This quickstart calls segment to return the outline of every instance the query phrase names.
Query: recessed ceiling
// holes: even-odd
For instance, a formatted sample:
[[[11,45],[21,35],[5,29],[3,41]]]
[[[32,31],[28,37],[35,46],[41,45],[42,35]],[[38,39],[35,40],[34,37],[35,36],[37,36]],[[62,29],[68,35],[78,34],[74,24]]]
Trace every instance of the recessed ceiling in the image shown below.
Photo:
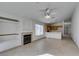
[[[58,21],[64,20],[69,18],[69,16],[70,18],[72,14],[75,7],[77,3],[78,2],[47,2],[49,3],[45,2],[38,2],[40,3],[32,2],[0,2],[0,12],[4,12],[10,14],[14,16],[21,17],[27,19],[28,18],[33,20],[37,20],[45,23],[52,23]],[[44,16],[42,12],[40,10],[47,8],[48,7],[52,9],[55,8],[56,8],[55,12],[57,13],[53,16],[56,18],[48,19],[44,18]]]

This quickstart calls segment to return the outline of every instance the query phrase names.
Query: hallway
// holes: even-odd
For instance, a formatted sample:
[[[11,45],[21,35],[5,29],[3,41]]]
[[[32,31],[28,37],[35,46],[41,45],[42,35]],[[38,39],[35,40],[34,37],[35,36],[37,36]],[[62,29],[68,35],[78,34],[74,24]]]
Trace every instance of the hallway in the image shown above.
[[[67,38],[63,38],[62,40],[52,39],[42,39],[31,43],[23,46],[11,49],[7,51],[3,52],[0,53],[1,56],[36,56],[46,54],[50,54],[54,56],[79,56],[79,49],[78,48],[72,40]]]

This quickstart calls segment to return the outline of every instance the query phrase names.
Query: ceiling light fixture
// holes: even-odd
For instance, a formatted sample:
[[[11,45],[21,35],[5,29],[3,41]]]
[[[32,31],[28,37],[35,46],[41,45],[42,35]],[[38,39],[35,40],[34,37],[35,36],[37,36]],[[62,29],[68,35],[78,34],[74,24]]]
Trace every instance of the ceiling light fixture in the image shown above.
[[[47,19],[50,18],[51,18],[50,13],[50,9],[48,8],[46,8],[44,14],[46,19],[47,17]]]
[[[43,12],[44,18],[48,19],[53,18],[55,18],[56,12],[55,13],[56,8],[50,9],[52,8],[47,7],[47,8],[40,10]]]
[[[52,18],[48,15],[46,15],[45,18],[49,19]]]
[[[47,19],[54,18],[56,17],[54,17],[56,13],[54,11],[55,7],[54,9],[47,8],[43,10],[44,12],[44,17]]]

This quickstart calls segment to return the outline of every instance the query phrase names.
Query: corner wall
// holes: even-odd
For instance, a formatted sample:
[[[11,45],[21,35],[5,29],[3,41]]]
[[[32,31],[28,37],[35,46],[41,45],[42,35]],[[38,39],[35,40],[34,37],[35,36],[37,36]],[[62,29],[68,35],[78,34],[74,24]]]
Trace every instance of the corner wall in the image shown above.
[[[37,36],[35,34],[35,24],[39,24],[44,26],[44,23],[34,20],[26,19],[24,19],[22,25],[23,23],[22,27],[23,25],[23,32],[32,32],[33,33],[32,37],[32,41],[38,40],[39,39],[45,37],[45,35]],[[44,32],[45,34],[45,31]]]

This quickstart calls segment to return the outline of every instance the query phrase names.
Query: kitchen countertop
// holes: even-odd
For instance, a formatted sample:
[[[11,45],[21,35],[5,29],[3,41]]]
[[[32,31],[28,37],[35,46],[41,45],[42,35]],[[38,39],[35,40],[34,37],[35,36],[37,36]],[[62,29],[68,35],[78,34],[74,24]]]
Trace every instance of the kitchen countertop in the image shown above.
[[[51,38],[58,39],[62,39],[62,33],[58,31],[53,31],[55,32],[46,32],[45,35],[47,38]]]

